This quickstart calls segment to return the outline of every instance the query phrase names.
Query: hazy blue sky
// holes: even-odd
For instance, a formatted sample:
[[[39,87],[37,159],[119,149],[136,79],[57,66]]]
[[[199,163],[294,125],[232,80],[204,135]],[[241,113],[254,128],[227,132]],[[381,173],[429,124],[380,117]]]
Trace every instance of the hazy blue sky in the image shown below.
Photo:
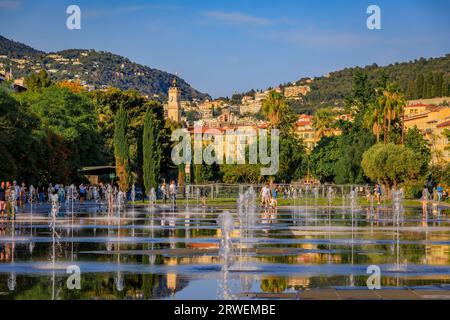
[[[267,1],[261,0],[221,1],[217,0],[153,1],[50,1],[0,0],[0,34],[42,50],[51,51],[74,48],[105,50],[128,57],[133,61],[173,73],[177,72],[194,87],[215,96],[230,95],[235,91],[264,88],[288,81],[296,80],[304,76],[317,76],[349,66],[362,66],[374,63],[381,65],[423,57],[435,57],[450,53],[450,0],[340,1]],[[66,7],[72,3],[80,6],[82,14],[82,30],[67,30],[66,25]],[[382,30],[368,30],[366,26],[366,10],[369,4],[380,5],[382,15]]]

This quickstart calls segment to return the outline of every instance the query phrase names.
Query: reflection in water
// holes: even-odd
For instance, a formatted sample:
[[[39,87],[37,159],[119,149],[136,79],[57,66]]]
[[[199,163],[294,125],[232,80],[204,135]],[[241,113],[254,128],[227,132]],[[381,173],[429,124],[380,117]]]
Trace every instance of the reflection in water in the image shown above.
[[[319,189],[298,190],[295,207],[279,208],[277,212],[260,210],[254,203],[243,198],[237,208],[218,209],[214,208],[155,205],[125,209],[124,203],[114,203],[104,208],[100,201],[80,203],[75,210],[71,202],[59,209],[59,215],[53,213],[51,205],[33,205],[33,212],[18,213],[15,220],[4,220],[0,226],[0,293],[0,299],[98,299],[215,298],[237,299],[252,293],[264,292],[281,293],[296,292],[303,288],[324,288],[332,286],[353,287],[364,287],[367,279],[366,268],[372,264],[380,265],[382,273],[382,286],[399,287],[449,284],[450,280],[450,227],[449,212],[426,203],[420,208],[402,207],[401,201],[390,206],[385,205],[358,207],[356,193],[342,200],[342,204],[336,207],[333,202],[336,192],[333,188],[325,189],[325,205],[319,205]],[[65,269],[70,264],[77,264],[82,272],[81,290],[68,290],[65,285],[68,276]]]

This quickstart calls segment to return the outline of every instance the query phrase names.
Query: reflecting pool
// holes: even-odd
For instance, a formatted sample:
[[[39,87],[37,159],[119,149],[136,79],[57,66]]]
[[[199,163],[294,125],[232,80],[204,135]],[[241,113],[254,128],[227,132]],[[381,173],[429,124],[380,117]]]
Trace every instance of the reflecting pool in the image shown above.
[[[271,292],[273,298],[299,298],[298,293],[315,288],[367,289],[367,268],[372,264],[380,267],[382,289],[427,288],[439,287],[448,290],[450,286],[450,225],[449,210],[441,207],[436,208],[406,207],[396,214],[391,206],[382,205],[373,207],[312,205],[306,201],[295,206],[281,207],[275,212],[240,204],[227,207],[187,205],[180,201],[177,205],[139,205],[108,209],[104,204],[92,202],[59,208],[53,220],[49,204],[34,206],[32,214],[28,207],[13,220],[3,220],[0,224],[0,299],[237,299],[260,298]],[[69,289],[67,283],[70,276],[70,266],[77,266],[80,271],[80,289]]]

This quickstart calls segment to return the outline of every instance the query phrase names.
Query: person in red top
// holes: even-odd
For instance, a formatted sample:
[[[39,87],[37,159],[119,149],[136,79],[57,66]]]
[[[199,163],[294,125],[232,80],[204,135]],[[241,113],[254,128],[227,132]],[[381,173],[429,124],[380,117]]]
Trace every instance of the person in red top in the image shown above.
[[[3,180],[0,185],[0,209],[1,217],[3,218],[5,213],[6,207],[6,190],[5,183]]]

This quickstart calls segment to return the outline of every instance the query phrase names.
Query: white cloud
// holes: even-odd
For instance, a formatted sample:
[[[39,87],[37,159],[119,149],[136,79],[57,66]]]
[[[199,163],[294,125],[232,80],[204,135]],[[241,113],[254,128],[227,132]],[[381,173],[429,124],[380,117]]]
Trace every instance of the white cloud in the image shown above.
[[[105,8],[91,9],[87,9],[84,12],[82,7],[83,15],[86,18],[95,18],[105,16],[111,16],[139,12],[157,10],[176,10],[181,8],[177,6],[153,5],[128,5],[126,6],[122,6],[110,8],[106,7]]]
[[[17,8],[21,3],[21,1],[15,0],[0,0],[0,9],[13,10]]]
[[[309,29],[292,29],[279,31],[281,30],[267,32],[263,34],[254,34],[255,37],[267,40],[277,41],[281,41],[295,45],[309,48],[322,49],[352,49],[368,45],[374,40],[356,34],[336,31],[329,31]]]
[[[260,26],[265,25],[271,25],[272,21],[268,19],[237,12],[210,11],[205,11],[207,12],[202,12],[203,15],[209,18],[231,25],[256,25]]]

